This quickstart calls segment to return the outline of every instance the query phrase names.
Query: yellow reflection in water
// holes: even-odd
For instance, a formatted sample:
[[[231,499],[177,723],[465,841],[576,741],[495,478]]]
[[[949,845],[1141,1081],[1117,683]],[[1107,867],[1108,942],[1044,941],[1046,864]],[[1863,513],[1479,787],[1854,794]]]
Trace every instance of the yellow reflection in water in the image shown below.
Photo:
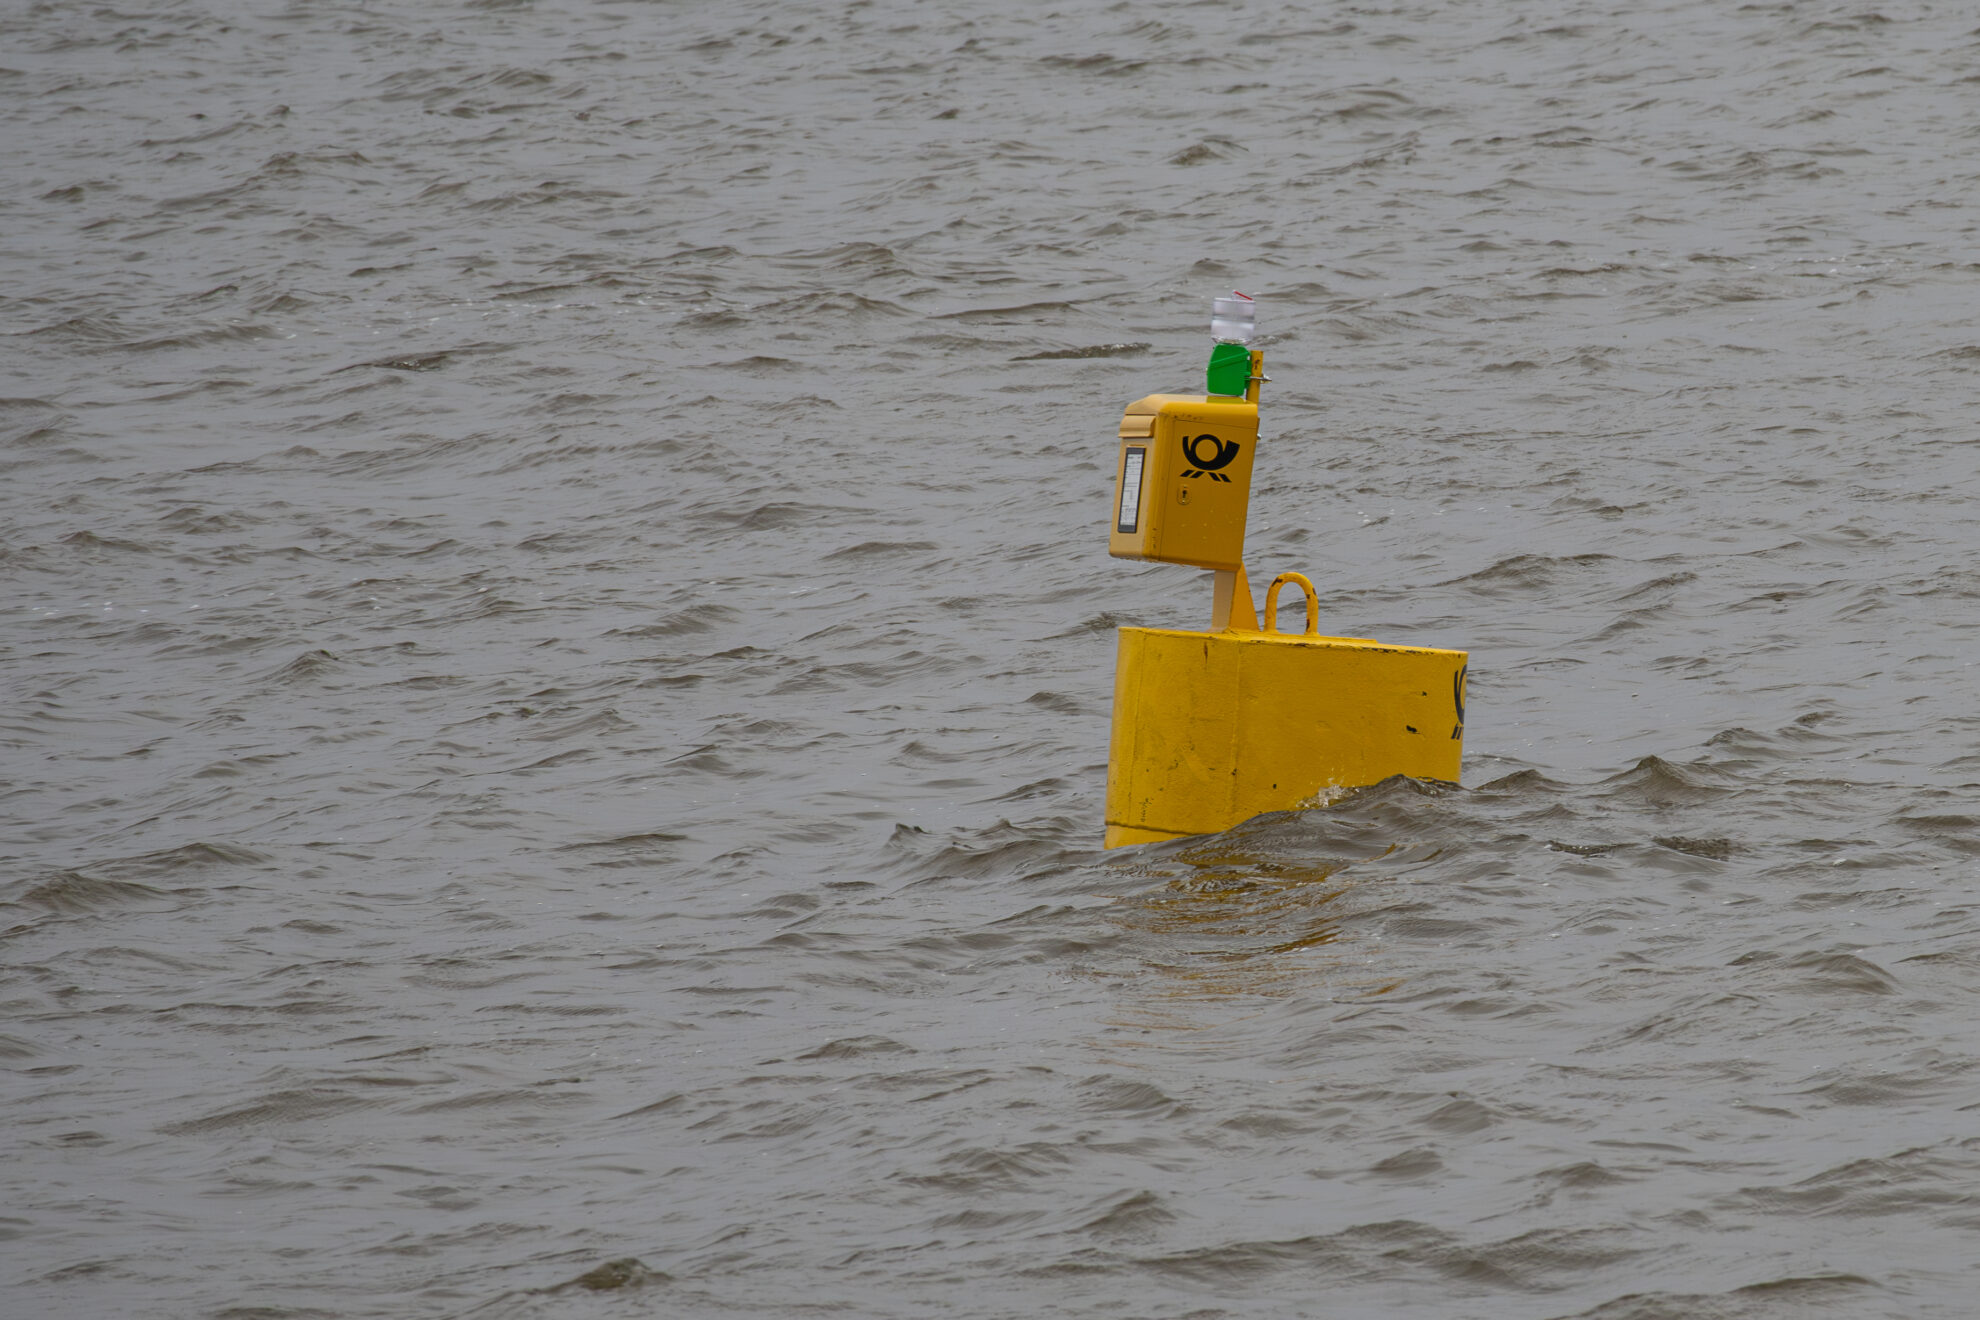
[[[1274,1002],[1301,995],[1350,1003],[1387,994],[1402,983],[1399,977],[1369,968],[1364,953],[1332,948],[1363,884],[1341,875],[1352,863],[1342,859],[1299,861],[1260,856],[1234,841],[1216,840],[1173,856],[1167,864],[1182,869],[1161,888],[1119,898],[1107,915],[1131,937],[1131,962],[1098,974],[1114,981],[1121,995],[1116,1011],[1100,1019],[1106,1035],[1093,1043],[1105,1051],[1185,1048],[1220,1053],[1251,1038]]]

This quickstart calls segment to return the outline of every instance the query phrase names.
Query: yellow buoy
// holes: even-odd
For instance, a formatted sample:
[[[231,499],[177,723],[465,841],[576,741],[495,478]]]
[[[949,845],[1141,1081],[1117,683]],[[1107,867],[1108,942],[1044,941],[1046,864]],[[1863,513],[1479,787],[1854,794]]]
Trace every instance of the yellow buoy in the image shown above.
[[[1122,421],[1108,549],[1116,557],[1188,564],[1216,572],[1211,631],[1120,628],[1106,803],[1105,847],[1221,831],[1262,812],[1323,804],[1330,790],[1371,784],[1396,774],[1455,782],[1460,771],[1468,655],[1461,651],[1388,645],[1368,639],[1320,636],[1317,592],[1298,572],[1281,574],[1267,591],[1264,627],[1259,629],[1241,556],[1256,441],[1263,353],[1252,352],[1245,396],[1151,395],[1128,406]],[[1277,631],[1277,595],[1290,582],[1305,596],[1306,629],[1301,635]]]

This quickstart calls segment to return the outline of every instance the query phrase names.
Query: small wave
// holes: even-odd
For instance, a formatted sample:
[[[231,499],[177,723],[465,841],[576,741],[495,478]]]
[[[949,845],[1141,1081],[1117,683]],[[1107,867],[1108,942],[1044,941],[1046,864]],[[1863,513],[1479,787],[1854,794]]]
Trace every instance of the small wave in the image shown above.
[[[1103,53],[1082,56],[1054,55],[1040,57],[1038,63],[1048,68],[1096,76],[1113,77],[1135,74],[1147,68],[1147,61],[1120,57]]]
[[[897,251],[885,245],[866,241],[856,241],[816,250],[802,250],[777,254],[769,262],[779,268],[792,271],[829,272],[838,276],[853,275],[864,281],[917,276]]]
[[[795,1057],[803,1060],[848,1059],[864,1058],[879,1055],[899,1055],[916,1053],[911,1047],[889,1037],[868,1035],[835,1039]]]
[[[1220,135],[1212,135],[1178,151],[1168,158],[1168,164],[1187,167],[1214,161],[1231,160],[1244,153],[1245,149],[1234,139]]]
[[[291,1128],[306,1124],[315,1124],[332,1117],[367,1105],[369,1101],[337,1089],[318,1087],[314,1088],[285,1088],[193,1118],[172,1121],[158,1125],[161,1133],[178,1136],[206,1135],[271,1128]]]
[[[1040,1180],[1056,1176],[1077,1162],[1075,1149],[1055,1143],[1035,1140],[1012,1147],[967,1146],[941,1157],[933,1173],[901,1175],[899,1180],[909,1185],[967,1194],[1020,1190]]]
[[[179,900],[167,892],[140,883],[98,877],[79,870],[68,870],[28,884],[0,900],[8,904],[30,907],[65,916],[78,916],[136,908],[176,906]]]
[[[764,323],[816,325],[833,322],[861,323],[879,320],[896,320],[914,315],[909,309],[890,301],[847,291],[816,291],[799,294],[748,308],[746,314],[752,322]]]
[[[42,337],[87,346],[120,345],[128,341],[132,335],[112,316],[86,314],[71,317],[23,332],[30,337]]]
[[[1806,973],[1802,983],[1808,989],[1842,991],[1851,993],[1890,994],[1901,988],[1897,978],[1885,969],[1854,954],[1806,952],[1787,959],[1782,966]]]
[[[1741,846],[1727,838],[1710,838],[1702,839],[1677,836],[1659,836],[1653,840],[1656,844],[1674,851],[1715,861],[1725,861],[1742,850]]]
[[[1478,571],[1438,584],[1445,587],[1464,584],[1495,591],[1504,589],[1527,590],[1558,587],[1566,577],[1612,562],[1614,557],[1603,553],[1585,553],[1571,556],[1550,556],[1534,554],[1521,554],[1502,559]]]
[[[671,1282],[671,1276],[663,1271],[652,1269],[635,1257],[625,1257],[604,1262],[547,1291],[552,1293],[572,1289],[593,1292],[619,1291]]]
[[[737,371],[748,375],[763,376],[810,370],[807,365],[791,359],[761,354],[753,354],[743,358],[708,364],[710,369]]]
[[[1152,345],[1146,341],[1099,344],[1067,349],[1049,350],[1013,357],[1011,361],[1078,360],[1115,358],[1141,356],[1150,351]]]
[[[453,354],[446,350],[423,353],[396,355],[355,364],[340,370],[353,370],[361,368],[374,368],[410,372],[426,372],[439,370],[453,361]]]
[[[123,553],[152,554],[156,548],[139,542],[101,535],[88,530],[80,530],[62,538],[59,543],[77,550],[105,550]]]
[[[1170,1207],[1165,1197],[1148,1189],[1134,1189],[1105,1197],[1079,1211],[1080,1221],[1072,1231],[1109,1241],[1118,1242],[1144,1241],[1154,1238],[1160,1230],[1179,1220],[1180,1215]]]
[[[824,561],[846,560],[861,561],[912,553],[917,554],[938,549],[937,543],[928,541],[868,541],[833,551],[823,556]]]
[[[1034,326],[1049,318],[1060,317],[1078,310],[1078,304],[1067,301],[1043,301],[1024,304],[991,308],[973,308],[960,311],[934,314],[931,319],[960,321],[966,324],[1017,325]]]
[[[655,638],[691,635],[710,632],[737,621],[742,612],[732,607],[712,602],[706,602],[677,611],[653,623],[631,628],[610,629],[606,635],[639,638]]]
[[[1654,806],[1688,805],[1721,801],[1738,791],[1739,781],[1726,769],[1708,764],[1681,766],[1654,755],[1643,758],[1627,770],[1601,781],[1602,797]]]
[[[268,676],[272,681],[283,683],[302,683],[311,682],[338,671],[343,667],[338,657],[325,650],[317,649],[301,653]]]

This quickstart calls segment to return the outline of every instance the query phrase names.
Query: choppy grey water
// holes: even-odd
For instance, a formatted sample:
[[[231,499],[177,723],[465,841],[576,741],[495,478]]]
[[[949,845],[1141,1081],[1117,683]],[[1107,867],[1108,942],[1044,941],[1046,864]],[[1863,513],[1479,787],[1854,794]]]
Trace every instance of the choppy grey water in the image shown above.
[[[1374,4],[527,3],[132,3],[15,5],[0,17],[0,566],[4,1289],[8,1316],[1859,1317],[1970,1316],[1980,1215],[1980,715],[1977,700],[1980,40],[1970,8],[1929,2]],[[1114,627],[1206,620],[1202,575],[1104,556],[1115,420],[1126,400],[1200,380],[1207,298],[1234,286],[1260,296],[1271,375],[1249,559],[1320,580],[1328,631],[1471,652],[1464,784],[1398,782],[1174,846],[1099,852]]]

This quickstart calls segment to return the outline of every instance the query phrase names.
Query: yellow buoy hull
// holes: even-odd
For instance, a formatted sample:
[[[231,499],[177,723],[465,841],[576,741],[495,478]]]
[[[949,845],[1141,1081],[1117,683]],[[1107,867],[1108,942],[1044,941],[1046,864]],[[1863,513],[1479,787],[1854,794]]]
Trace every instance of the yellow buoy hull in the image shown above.
[[[1323,803],[1330,790],[1369,785],[1396,774],[1456,782],[1460,773],[1467,652],[1386,645],[1371,640],[1249,631],[1205,632],[1122,627],[1119,638],[1106,808],[1105,847],[1222,831],[1260,813]]]

